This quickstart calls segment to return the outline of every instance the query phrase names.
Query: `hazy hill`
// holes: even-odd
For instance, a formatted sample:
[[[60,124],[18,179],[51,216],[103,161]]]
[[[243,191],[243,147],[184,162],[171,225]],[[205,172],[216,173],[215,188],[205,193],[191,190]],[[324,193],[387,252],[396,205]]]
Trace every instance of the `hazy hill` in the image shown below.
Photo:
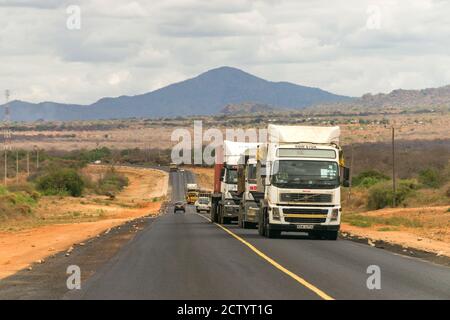
[[[337,111],[344,112],[384,111],[389,112],[414,111],[425,110],[450,110],[450,85],[441,87],[416,90],[408,90],[398,89],[386,94],[382,93],[376,94],[366,94],[359,98],[344,102],[341,102],[329,105],[317,105],[307,110],[313,112],[333,112]]]
[[[93,104],[85,106],[63,104],[48,102],[36,104],[19,101],[14,101],[10,103],[12,119],[17,121],[48,120],[81,120],[144,117],[168,117],[192,115],[205,115],[218,114],[225,105],[249,102],[273,106],[284,109],[300,109],[311,105],[347,101],[351,98],[333,94],[320,89],[302,86],[286,82],[273,82],[262,79],[235,68],[227,67],[222,67],[205,72],[194,78],[170,85],[148,93],[134,96],[122,96],[114,98],[103,98]]]
[[[238,104],[229,104],[222,108],[220,112],[226,115],[246,114],[251,113],[262,113],[271,112],[277,110],[276,108],[265,104],[253,103],[240,103]]]

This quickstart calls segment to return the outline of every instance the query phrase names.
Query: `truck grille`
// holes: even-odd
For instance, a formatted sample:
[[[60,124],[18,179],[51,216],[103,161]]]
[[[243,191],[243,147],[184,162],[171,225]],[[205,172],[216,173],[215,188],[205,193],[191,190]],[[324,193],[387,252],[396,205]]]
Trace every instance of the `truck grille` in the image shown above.
[[[286,214],[315,214],[319,215],[328,214],[328,210],[324,209],[303,208],[302,208],[283,208],[283,213]]]
[[[285,217],[285,221],[291,223],[324,223],[326,220],[326,218],[303,218],[289,217]]]
[[[318,194],[298,193],[281,193],[280,198],[281,202],[294,202],[315,203],[328,203],[332,201],[332,195],[330,194]]]
[[[283,208],[284,218],[285,222],[294,223],[323,223],[326,221],[326,217],[329,211],[325,209],[305,208]]]

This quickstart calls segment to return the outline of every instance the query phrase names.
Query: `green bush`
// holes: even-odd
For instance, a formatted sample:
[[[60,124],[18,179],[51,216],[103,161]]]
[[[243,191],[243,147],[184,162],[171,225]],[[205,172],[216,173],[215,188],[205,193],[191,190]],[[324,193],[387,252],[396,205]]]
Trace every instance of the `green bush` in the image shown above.
[[[7,191],[7,189],[5,187],[1,186],[0,187],[0,197],[2,195],[6,195]]]
[[[65,195],[67,194],[74,197],[78,197],[82,195],[84,188],[84,182],[82,178],[75,169],[64,168],[46,174],[42,176],[37,179],[37,188],[42,192],[47,195]]]
[[[362,172],[352,179],[352,185],[355,186],[359,186],[363,187],[368,188],[380,182],[384,181],[389,180],[389,177],[380,172],[379,172],[375,170],[368,170]]]
[[[437,169],[431,168],[430,168],[420,171],[419,176],[419,182],[424,185],[431,188],[438,188],[443,184],[444,180],[444,178]]]
[[[97,193],[102,194],[104,195],[117,193],[127,186],[128,186],[129,182],[128,178],[125,176],[116,172],[112,169],[103,176],[103,178],[98,181],[98,184]]]
[[[384,208],[388,206],[392,206],[394,197],[393,195],[392,184],[388,182],[381,182],[371,187],[369,190],[367,207],[371,210],[376,210]],[[397,186],[396,191],[396,204],[399,205],[418,188],[418,184],[413,180],[400,180]]]
[[[0,221],[8,219],[32,214],[32,207],[38,202],[33,197],[25,192],[20,192],[12,193],[7,191],[5,187],[0,187]]]

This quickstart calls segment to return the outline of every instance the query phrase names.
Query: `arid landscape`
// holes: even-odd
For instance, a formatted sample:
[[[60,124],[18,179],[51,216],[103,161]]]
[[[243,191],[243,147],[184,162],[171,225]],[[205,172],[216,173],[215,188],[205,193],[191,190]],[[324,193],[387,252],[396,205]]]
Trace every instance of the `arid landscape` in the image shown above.
[[[129,185],[112,200],[106,196],[91,194],[79,197],[45,196],[41,198],[34,208],[31,215],[0,221],[0,279],[27,267],[33,263],[39,262],[44,263],[47,257],[61,251],[68,251],[69,254],[75,244],[79,244],[126,222],[140,217],[159,214],[160,206],[167,196],[168,174],[158,170],[123,167],[116,167],[117,172],[126,176],[129,180]],[[108,171],[108,167],[91,165],[83,169],[84,173],[95,180]]]
[[[12,127],[14,134],[14,145],[18,148],[31,149],[36,147],[47,150],[66,150],[89,149],[104,147],[119,149],[137,148],[144,149],[167,149],[179,142],[171,139],[172,134],[175,129],[186,129],[193,133],[193,120],[203,120],[203,131],[209,128],[217,128],[223,131],[234,128],[246,129],[253,128],[265,128],[267,123],[274,123],[310,125],[339,125],[342,130],[342,145],[348,145],[353,143],[389,142],[391,133],[390,126],[396,126],[396,140],[422,140],[426,141],[449,138],[450,112],[446,111],[436,112],[416,113],[405,114],[399,113],[389,114],[377,113],[369,115],[360,114],[336,115],[328,115],[308,113],[262,113],[242,115],[224,115],[209,117],[202,116],[194,117],[155,120],[149,119],[92,121],[76,122],[56,122],[17,124]]]

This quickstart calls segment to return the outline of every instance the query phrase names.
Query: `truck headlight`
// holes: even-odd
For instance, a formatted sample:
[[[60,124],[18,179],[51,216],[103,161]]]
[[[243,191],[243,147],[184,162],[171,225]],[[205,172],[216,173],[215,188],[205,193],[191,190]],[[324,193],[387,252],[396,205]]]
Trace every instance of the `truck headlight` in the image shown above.
[[[279,220],[280,218],[280,212],[279,208],[275,207],[273,208],[272,209],[272,215],[273,219],[275,219]]]
[[[332,221],[336,221],[338,219],[339,213],[339,209],[332,209],[331,218]]]

